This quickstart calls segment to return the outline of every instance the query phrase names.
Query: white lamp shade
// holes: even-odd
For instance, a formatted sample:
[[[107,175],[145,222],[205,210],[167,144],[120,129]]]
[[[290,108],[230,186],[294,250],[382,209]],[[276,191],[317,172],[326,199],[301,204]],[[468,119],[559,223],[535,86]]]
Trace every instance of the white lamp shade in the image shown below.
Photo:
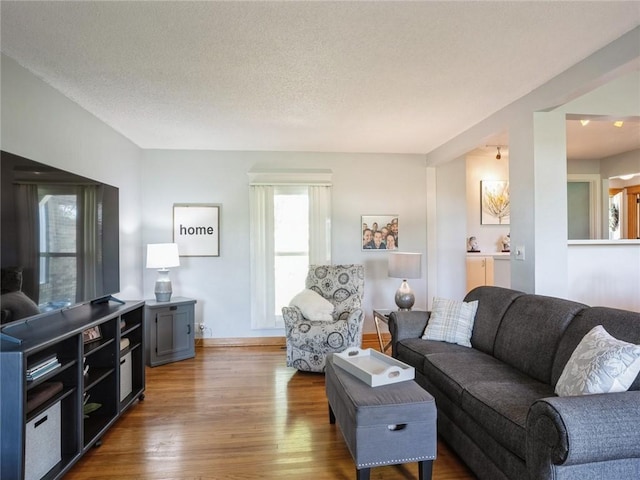
[[[388,259],[388,277],[406,279],[421,278],[421,253],[416,253],[396,252],[394,253],[390,253]]]
[[[147,244],[147,254],[146,267],[160,269],[175,267],[180,266],[178,247],[176,243],[165,243],[161,244]]]

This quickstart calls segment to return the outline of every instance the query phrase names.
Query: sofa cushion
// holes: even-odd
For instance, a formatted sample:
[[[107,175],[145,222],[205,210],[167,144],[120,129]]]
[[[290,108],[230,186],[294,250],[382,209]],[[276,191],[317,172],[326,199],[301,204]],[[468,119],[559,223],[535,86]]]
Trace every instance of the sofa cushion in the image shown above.
[[[588,332],[574,351],[566,365],[556,385],[556,393],[560,396],[566,396],[587,394],[621,392],[626,392],[640,371],[640,346],[619,340],[611,336],[602,326],[598,325]]]
[[[292,298],[289,305],[298,307],[306,319],[322,321],[332,321],[333,317],[334,305],[315,291],[308,289],[304,289]]]
[[[640,313],[605,307],[591,307],[580,312],[572,322],[562,337],[554,363],[552,374],[552,385],[556,384],[565,366],[573,352],[584,336],[596,325],[601,325],[615,338],[634,344],[640,344]],[[640,390],[640,374],[631,385],[629,390]]]
[[[507,311],[500,325],[496,338],[494,353],[497,358],[527,374],[535,379],[552,385],[551,380],[551,370],[556,352],[562,335],[573,318],[586,306],[582,304],[558,298],[535,295],[522,295],[514,300],[511,306]]]
[[[478,308],[476,314],[471,343],[473,347],[481,351],[493,355],[495,338],[502,319],[505,313],[515,299],[525,293],[500,287],[490,286],[481,286],[475,288],[468,293],[464,299],[465,302],[478,301]]]
[[[468,385],[463,393],[461,406],[489,435],[504,447],[523,460],[526,458],[526,419],[530,406],[536,401],[542,398],[553,396],[553,387],[542,382],[538,382],[523,374],[518,374],[519,380],[501,381],[478,381]]]
[[[419,371],[423,370],[426,356],[435,353],[458,353],[469,352],[469,348],[438,341],[423,340],[420,338],[412,338],[410,339],[405,339],[397,343],[396,358],[414,367]]]
[[[458,344],[467,347],[472,347],[470,342],[476,313],[479,301],[463,302],[435,297],[434,300],[429,320],[422,338],[426,340],[432,340]]]
[[[434,385],[455,402],[460,402],[461,396],[464,390],[469,388],[474,383],[482,381],[490,381],[513,382],[522,381],[523,374],[491,356],[473,349],[467,349],[467,353],[435,353],[426,356],[423,368],[424,373]]]

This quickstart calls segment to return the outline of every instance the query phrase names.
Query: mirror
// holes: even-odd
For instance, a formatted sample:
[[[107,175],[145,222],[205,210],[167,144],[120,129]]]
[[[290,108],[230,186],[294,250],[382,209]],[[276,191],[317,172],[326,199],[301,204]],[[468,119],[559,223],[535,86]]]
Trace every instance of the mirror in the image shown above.
[[[566,115],[568,194],[568,240],[603,239],[614,240],[640,238],[640,211],[636,201],[640,194],[640,117],[617,118],[606,116],[580,115]]]

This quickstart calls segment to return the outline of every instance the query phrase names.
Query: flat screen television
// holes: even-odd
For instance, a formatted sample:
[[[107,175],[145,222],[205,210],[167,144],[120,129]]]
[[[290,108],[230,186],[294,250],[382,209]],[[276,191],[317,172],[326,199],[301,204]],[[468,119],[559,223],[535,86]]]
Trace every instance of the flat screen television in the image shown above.
[[[16,155],[2,151],[0,176],[1,188],[0,238],[2,267],[0,308],[2,312],[2,324],[44,312],[66,308],[81,303],[106,299],[120,290],[119,277],[119,193],[116,187]]]

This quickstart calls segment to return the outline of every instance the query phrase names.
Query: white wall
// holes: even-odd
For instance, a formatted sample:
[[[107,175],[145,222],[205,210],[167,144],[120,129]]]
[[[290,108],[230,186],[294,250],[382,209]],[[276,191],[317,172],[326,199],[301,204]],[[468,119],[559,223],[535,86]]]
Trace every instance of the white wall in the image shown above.
[[[567,253],[568,219],[566,149],[566,121],[564,115],[554,112],[534,112],[534,189],[535,193],[533,207],[534,216],[533,229],[533,237],[536,259],[534,266],[534,291],[540,294],[568,298],[568,289],[567,280],[568,276]],[[518,250],[518,243],[513,247]]]
[[[282,330],[250,330],[249,197],[247,172],[255,168],[265,169],[290,168],[329,169],[333,172],[332,263],[363,263],[365,267],[365,292],[364,305],[366,316],[365,331],[373,332],[372,308],[394,308],[393,296],[400,282],[387,276],[387,253],[361,250],[361,215],[376,214],[398,214],[400,221],[400,251],[423,252],[423,279],[409,281],[416,294],[416,308],[426,309],[426,169],[424,155],[399,155],[259,152],[170,151],[146,150],[143,156],[142,204],[143,244],[172,241],[172,207],[174,203],[221,203],[220,257],[181,257],[181,266],[171,271],[174,294],[197,299],[196,321],[206,323],[206,337],[223,338],[284,335]],[[153,297],[155,271],[144,271],[144,291],[147,298]]]
[[[437,177],[437,216],[435,225],[429,225],[429,228],[435,228],[437,233],[437,254],[435,258],[430,258],[429,262],[437,263],[437,292],[433,292],[442,298],[461,299],[466,295],[466,247],[467,243],[466,234],[467,223],[466,219],[467,207],[465,177],[465,159],[461,157],[448,163],[441,165],[436,169]]]
[[[123,299],[141,299],[141,224],[139,183],[141,150],[130,141],[20,66],[14,60],[2,54],[1,61],[1,149],[43,163],[62,168],[118,187],[120,195],[120,279],[121,292],[117,295]]]
[[[600,174],[604,179],[616,176],[635,173],[640,175],[640,150],[633,150],[631,151],[600,159],[584,160],[568,160],[567,165],[567,170],[569,174]]]
[[[509,180],[509,156],[503,153],[501,160],[496,160],[495,153],[486,155],[466,155],[466,203],[467,237],[476,236],[482,254],[490,254],[500,252],[502,248],[499,244],[502,237],[510,232],[510,225],[481,225],[481,181],[488,180]]]
[[[569,284],[569,298],[590,305],[613,306],[617,308],[640,312],[640,243],[631,241],[618,241],[614,242],[598,241],[578,241],[570,243],[568,259],[569,268],[572,273]]]
[[[600,172],[603,178],[609,178],[615,176],[630,174],[640,174],[640,149],[639,149],[602,159],[600,163]],[[632,180],[628,181],[628,185],[639,183],[640,178],[636,177]]]

